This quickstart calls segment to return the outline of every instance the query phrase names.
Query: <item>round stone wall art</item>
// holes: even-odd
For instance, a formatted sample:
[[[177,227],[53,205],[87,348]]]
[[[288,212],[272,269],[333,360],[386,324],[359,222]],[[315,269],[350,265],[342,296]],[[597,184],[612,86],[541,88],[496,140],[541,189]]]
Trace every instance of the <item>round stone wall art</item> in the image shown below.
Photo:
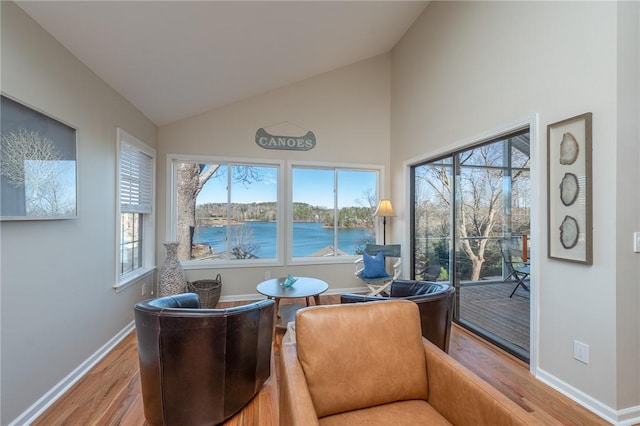
[[[547,258],[593,266],[592,169],[592,113],[588,112],[558,121],[547,125],[547,185],[546,189],[547,203]]]
[[[578,242],[580,230],[577,220],[571,216],[566,215],[564,219],[559,228],[560,232],[560,241],[562,245],[565,249],[570,249],[576,246]]]
[[[560,184],[560,197],[562,202],[565,206],[569,206],[573,204],[576,200],[578,196],[580,189],[579,183],[578,179],[576,175],[572,173],[565,173],[565,174]]]
[[[576,160],[578,156],[579,152],[579,145],[574,135],[570,132],[565,132],[563,135],[562,140],[560,144],[560,156],[559,160],[561,165],[569,165],[573,164]]]

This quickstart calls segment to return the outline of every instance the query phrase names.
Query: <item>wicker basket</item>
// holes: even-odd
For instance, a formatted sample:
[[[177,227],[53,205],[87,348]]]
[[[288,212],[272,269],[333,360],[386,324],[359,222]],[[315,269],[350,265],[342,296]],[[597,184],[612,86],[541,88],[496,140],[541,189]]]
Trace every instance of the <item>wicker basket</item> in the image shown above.
[[[195,293],[199,296],[201,308],[215,308],[220,298],[222,282],[220,273],[214,280],[198,280],[187,283],[187,291]]]

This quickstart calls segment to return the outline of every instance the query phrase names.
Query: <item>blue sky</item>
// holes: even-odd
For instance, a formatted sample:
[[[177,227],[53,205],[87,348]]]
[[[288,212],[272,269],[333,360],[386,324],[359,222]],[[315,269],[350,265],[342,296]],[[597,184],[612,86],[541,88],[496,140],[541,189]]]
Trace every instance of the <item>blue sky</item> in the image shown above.
[[[333,187],[334,174],[333,170],[327,170],[295,168],[293,172],[294,185],[293,190],[293,201],[302,202],[315,206],[332,207],[334,202]],[[352,206],[367,206],[366,193],[368,188],[374,195],[376,188],[376,176],[375,172],[351,171],[339,171],[339,207]],[[277,167],[259,167],[261,179],[247,184],[241,183],[234,183],[232,187],[232,202],[243,203],[277,201]],[[226,185],[227,179],[226,172],[218,176],[211,178],[204,187],[198,197],[198,204],[226,202]]]

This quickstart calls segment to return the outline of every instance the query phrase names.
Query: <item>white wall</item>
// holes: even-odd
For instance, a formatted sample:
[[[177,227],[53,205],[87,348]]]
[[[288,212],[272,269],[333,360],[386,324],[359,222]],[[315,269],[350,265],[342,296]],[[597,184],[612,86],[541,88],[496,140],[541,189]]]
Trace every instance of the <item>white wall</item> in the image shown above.
[[[158,206],[158,259],[165,258],[162,243],[168,238],[165,231],[166,218],[166,154],[189,154],[231,157],[349,163],[382,164],[388,171],[389,159],[390,58],[387,54],[303,81],[274,91],[159,128]],[[255,286],[265,278],[265,271],[269,270],[274,277],[288,274],[313,276],[327,281],[331,289],[360,287],[361,283],[353,277],[354,264],[323,265],[242,268],[187,270],[187,279],[191,280],[211,277],[221,272],[223,280],[222,296],[257,295]],[[267,128],[283,121],[314,131],[317,141],[315,149],[303,152],[262,149],[255,142],[255,132],[262,127]]]
[[[616,190],[617,194],[616,219],[617,228],[616,239],[617,275],[616,308],[617,324],[618,402],[618,407],[628,407],[640,405],[640,323],[640,254],[631,252],[632,241],[631,234],[640,230],[640,144],[640,2],[623,2],[618,5],[618,85],[617,90],[618,102],[617,109],[618,113],[617,162],[616,175],[617,183]]]
[[[156,145],[157,129],[151,122],[82,64],[12,2],[2,1],[1,7],[1,86],[4,93],[69,123],[78,129],[78,218],[70,220],[1,222],[1,424],[8,424],[133,321],[133,304],[142,297],[140,286],[136,285],[116,294],[112,287],[115,282],[116,128],[121,127],[152,146]]]
[[[619,136],[618,108],[633,103],[618,104],[618,36],[618,3],[611,2],[432,2],[392,52],[392,135],[392,194],[401,194],[406,185],[402,163],[411,159],[438,155],[489,131],[538,114],[537,139],[532,141],[533,160],[540,205],[533,209],[533,271],[539,331],[537,370],[540,376],[603,415],[616,419],[622,416],[618,410],[630,408],[640,417],[640,395],[638,391],[638,256],[630,253],[630,230],[638,227],[638,166],[627,165],[615,172],[630,148],[632,161],[638,160],[637,131],[632,142]],[[546,255],[546,125],[588,111],[593,113],[593,232],[594,264],[589,266],[549,260]],[[590,345],[590,363],[586,365],[572,359],[572,347],[574,338]],[[399,238],[406,226],[406,217],[394,222],[394,235]],[[625,293],[631,296],[620,313],[615,309]],[[629,44],[639,48],[636,34]],[[619,179],[630,178],[621,188]]]

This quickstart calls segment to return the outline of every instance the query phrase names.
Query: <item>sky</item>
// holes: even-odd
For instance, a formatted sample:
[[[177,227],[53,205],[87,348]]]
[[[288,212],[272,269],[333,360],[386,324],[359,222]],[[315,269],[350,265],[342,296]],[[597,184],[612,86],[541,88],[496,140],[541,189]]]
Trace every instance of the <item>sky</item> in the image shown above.
[[[314,206],[327,207],[333,207],[334,203],[334,170],[294,168],[293,173],[293,201],[307,203]],[[366,194],[369,189],[371,193],[376,194],[376,172],[341,170],[338,176],[339,184],[339,194],[338,207],[357,206],[367,206]],[[277,168],[259,166],[261,180],[248,183],[232,183],[232,202],[244,203],[277,201]],[[222,203],[227,201],[226,194],[227,174],[223,174],[212,178],[206,183],[198,197],[198,204],[209,203]]]

